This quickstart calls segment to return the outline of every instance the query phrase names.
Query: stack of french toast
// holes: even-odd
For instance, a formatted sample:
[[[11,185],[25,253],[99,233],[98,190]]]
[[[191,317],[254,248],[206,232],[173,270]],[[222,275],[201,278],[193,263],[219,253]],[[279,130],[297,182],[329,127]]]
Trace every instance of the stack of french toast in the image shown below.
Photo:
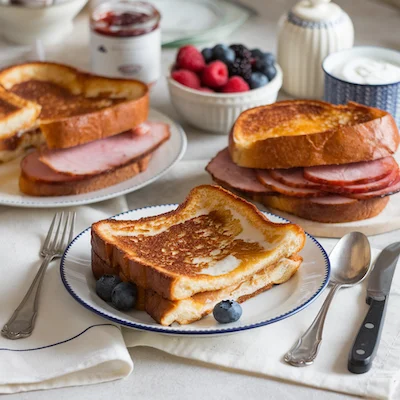
[[[105,274],[119,275],[122,280],[137,284],[138,290],[137,309],[144,310],[161,325],[187,324],[200,319],[211,312],[216,304],[227,299],[242,302],[270,288],[275,284],[286,282],[298,269],[302,261],[299,251],[303,248],[305,241],[304,231],[297,225],[289,223],[281,224],[273,223],[252,204],[217,186],[204,185],[194,188],[183,203],[176,209],[165,214],[130,221],[109,219],[92,224],[92,269],[95,277],[99,278]]]
[[[171,136],[168,125],[147,121],[149,109],[149,98],[148,87],[140,81],[107,78],[85,73],[62,64],[33,62],[10,67],[0,71],[0,112],[3,121],[0,125],[0,162],[6,162],[24,154],[26,150],[34,147],[38,149],[29,153],[21,162],[20,189],[25,194],[36,196],[58,196],[85,193],[112,185],[132,177],[145,170],[154,151]]]
[[[393,156],[399,145],[399,131],[392,116],[384,111],[354,103],[336,106],[325,102],[312,100],[295,100],[280,102],[247,110],[240,115],[230,132],[229,147],[221,151],[211,160],[206,169],[217,183],[242,195],[262,203],[268,207],[290,213],[306,219],[328,223],[346,222],[366,219],[376,216],[386,207],[390,195],[400,191],[400,180],[399,167]]]

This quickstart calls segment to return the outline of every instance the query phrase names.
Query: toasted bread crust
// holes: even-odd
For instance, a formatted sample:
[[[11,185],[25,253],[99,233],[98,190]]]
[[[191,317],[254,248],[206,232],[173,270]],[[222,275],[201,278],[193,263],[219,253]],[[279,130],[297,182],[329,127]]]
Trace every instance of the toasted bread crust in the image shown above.
[[[385,111],[351,102],[347,105],[334,105],[320,101],[312,100],[293,100],[275,103],[271,105],[254,108],[246,111],[241,114],[232,128],[229,139],[229,149],[233,161],[240,166],[244,167],[266,169],[300,167],[335,164],[341,164],[379,159],[393,154],[397,150],[400,141],[399,132],[393,117]],[[257,112],[267,109],[272,110],[279,107],[282,114],[282,119],[285,120],[284,107],[306,107],[306,105],[323,107],[325,109],[354,112],[365,114],[365,121],[359,124],[351,125],[342,125],[337,128],[316,133],[273,137],[251,141],[251,137],[243,140],[243,132],[245,132],[248,119],[257,119]]]
[[[180,301],[171,301],[161,296],[152,290],[145,290],[140,286],[138,286],[138,296],[135,308],[139,310],[145,310],[154,320],[163,325],[167,325],[171,321],[170,316],[174,311],[178,311],[179,307]],[[240,296],[235,300],[241,303],[271,288],[276,284],[280,284],[289,280],[298,270],[303,260],[297,253],[290,257],[290,263],[287,265],[285,273],[281,275],[279,279],[277,279],[252,293]],[[112,267],[92,250],[92,271],[95,278],[98,279],[105,274],[119,275],[123,281],[130,281],[123,273],[119,264]],[[199,307],[218,301],[222,297],[218,291],[205,292],[200,294],[200,299],[195,295],[192,300],[199,305]],[[212,310],[211,306],[207,310],[188,319],[179,314],[175,317],[177,322],[181,324],[188,324],[200,319],[209,314]],[[237,285],[240,287],[243,282],[241,282]],[[267,268],[274,268],[274,265]]]
[[[102,276],[107,274],[112,275],[118,275],[122,281],[129,281],[128,277],[124,275],[120,269],[110,267],[106,262],[93,251],[92,250],[91,259],[92,271],[95,278],[97,280]],[[135,309],[140,310],[145,310],[145,300],[146,296],[145,291],[142,287],[138,286],[137,299],[135,305]]]
[[[41,107],[36,103],[21,98],[12,93],[7,91],[0,85],[0,116],[1,120],[0,129],[0,150],[13,150],[13,148],[9,148],[10,144],[20,136],[21,132],[35,128],[35,123],[41,111]]]
[[[163,325],[168,325],[171,321],[170,316],[178,307],[179,302],[174,302],[164,298],[152,290],[146,290],[145,308],[146,312],[157,322]],[[292,265],[280,279],[279,282],[274,281],[257,290],[252,293],[240,296],[235,300],[239,303],[242,303],[256,296],[261,293],[271,289],[274,285],[283,283],[289,280],[298,270],[303,260],[299,255],[295,254],[290,258],[293,263]],[[189,324],[198,320],[199,320],[212,312],[213,308],[209,308],[200,315],[194,316],[189,319],[182,318],[182,316],[177,315],[174,322],[177,322],[182,325]],[[211,291],[210,293],[211,299],[214,293],[215,292]],[[203,295],[208,296],[207,291]],[[275,266],[269,266],[272,268]]]
[[[51,183],[31,180],[22,170],[19,181],[19,186],[22,193],[33,196],[59,196],[80,194],[102,189],[109,186],[114,185],[130,178],[146,170],[151,157],[151,154],[145,156],[126,165],[107,172],[84,178],[76,181],[58,182]]]
[[[49,148],[67,148],[121,133],[146,121],[148,116],[149,102],[149,93],[147,85],[138,81],[113,78],[106,78],[86,73],[65,65],[45,62],[34,62],[13,66],[0,71],[0,82],[7,90],[11,90],[14,85],[31,80],[47,81],[61,86],[71,91],[72,94],[80,94],[88,98],[107,95],[111,98],[121,98],[125,100],[107,107],[83,114],[66,117],[57,117],[57,113],[51,118],[43,119],[39,118],[40,127],[46,139]]]
[[[227,285],[226,280],[228,275],[213,276],[198,274],[188,275],[176,272],[154,263],[149,259],[141,259],[137,254],[130,254],[124,249],[124,245],[115,240],[113,236],[103,232],[102,227],[104,226],[128,229],[129,224],[144,226],[150,226],[153,221],[161,224],[171,226],[182,222],[181,217],[186,214],[192,218],[197,209],[196,200],[200,196],[208,194],[207,199],[214,197],[216,201],[224,199],[228,204],[234,204],[237,212],[243,213],[254,225],[269,231],[271,228],[282,230],[281,234],[276,230],[274,241],[281,235],[290,235],[290,242],[293,247],[293,252],[297,253],[305,244],[305,233],[298,225],[290,224],[277,224],[270,221],[252,204],[230,193],[221,188],[216,186],[203,185],[193,189],[185,200],[177,209],[162,215],[143,218],[137,221],[104,220],[93,224],[91,232],[92,238],[91,242],[93,251],[97,254],[111,266],[119,265],[125,275],[129,276],[131,281],[145,288],[153,290],[163,297],[172,300],[177,300],[189,297],[196,293],[211,290],[216,290]],[[277,251],[270,253],[271,262],[275,262],[280,258],[290,256],[290,250],[282,244],[278,244]],[[234,270],[229,277],[229,284],[237,282],[246,278],[246,274],[251,274],[251,267],[236,274]],[[254,268],[265,268],[264,258],[262,264],[256,264]]]
[[[259,196],[255,195],[254,200],[263,204],[267,207],[274,208],[310,220],[326,223],[338,223],[349,222],[368,219],[379,215],[384,209],[389,201],[389,197],[375,198],[342,204],[320,204],[309,201],[305,198],[296,198],[280,195],[269,195]]]
[[[34,130],[26,132],[22,135],[16,135],[8,139],[0,140],[0,163],[7,162],[20,156],[24,154],[26,150],[33,147],[38,149],[44,142],[44,138],[39,128]]]

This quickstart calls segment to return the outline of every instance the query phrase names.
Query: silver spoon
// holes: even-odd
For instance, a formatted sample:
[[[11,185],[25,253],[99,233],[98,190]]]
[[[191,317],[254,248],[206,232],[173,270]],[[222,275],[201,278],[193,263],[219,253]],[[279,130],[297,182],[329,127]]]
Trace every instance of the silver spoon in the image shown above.
[[[366,236],[359,232],[352,232],[342,237],[330,254],[331,268],[331,274],[330,283],[332,288],[325,300],[316,318],[308,329],[292,348],[284,357],[285,361],[293,366],[300,367],[310,365],[313,363],[317,355],[322,339],[323,328],[328,309],[334,296],[338,290],[344,287],[350,287],[361,282],[366,276],[369,270],[371,259],[371,251],[369,242]]]

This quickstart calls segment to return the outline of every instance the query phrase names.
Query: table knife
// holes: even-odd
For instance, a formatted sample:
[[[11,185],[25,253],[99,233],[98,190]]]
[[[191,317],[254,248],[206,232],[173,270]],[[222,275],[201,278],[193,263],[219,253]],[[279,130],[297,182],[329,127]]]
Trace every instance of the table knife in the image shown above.
[[[367,295],[367,303],[370,307],[359,331],[349,355],[348,366],[349,371],[356,374],[361,374],[369,371],[377,351],[384,321],[388,298],[393,277],[400,252],[400,241],[387,246],[378,257],[368,280]]]

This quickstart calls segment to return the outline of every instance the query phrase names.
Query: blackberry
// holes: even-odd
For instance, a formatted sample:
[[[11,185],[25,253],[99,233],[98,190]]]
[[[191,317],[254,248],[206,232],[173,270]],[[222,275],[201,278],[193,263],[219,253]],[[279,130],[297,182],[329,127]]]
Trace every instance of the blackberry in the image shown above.
[[[246,59],[236,58],[234,62],[230,65],[228,67],[230,77],[235,75],[240,76],[245,80],[248,82],[250,80],[252,72],[252,66],[250,62],[250,60]]]
[[[239,44],[233,44],[229,47],[235,52],[236,58],[237,58],[249,60],[249,62],[252,57],[251,52],[248,48],[243,45]]]

